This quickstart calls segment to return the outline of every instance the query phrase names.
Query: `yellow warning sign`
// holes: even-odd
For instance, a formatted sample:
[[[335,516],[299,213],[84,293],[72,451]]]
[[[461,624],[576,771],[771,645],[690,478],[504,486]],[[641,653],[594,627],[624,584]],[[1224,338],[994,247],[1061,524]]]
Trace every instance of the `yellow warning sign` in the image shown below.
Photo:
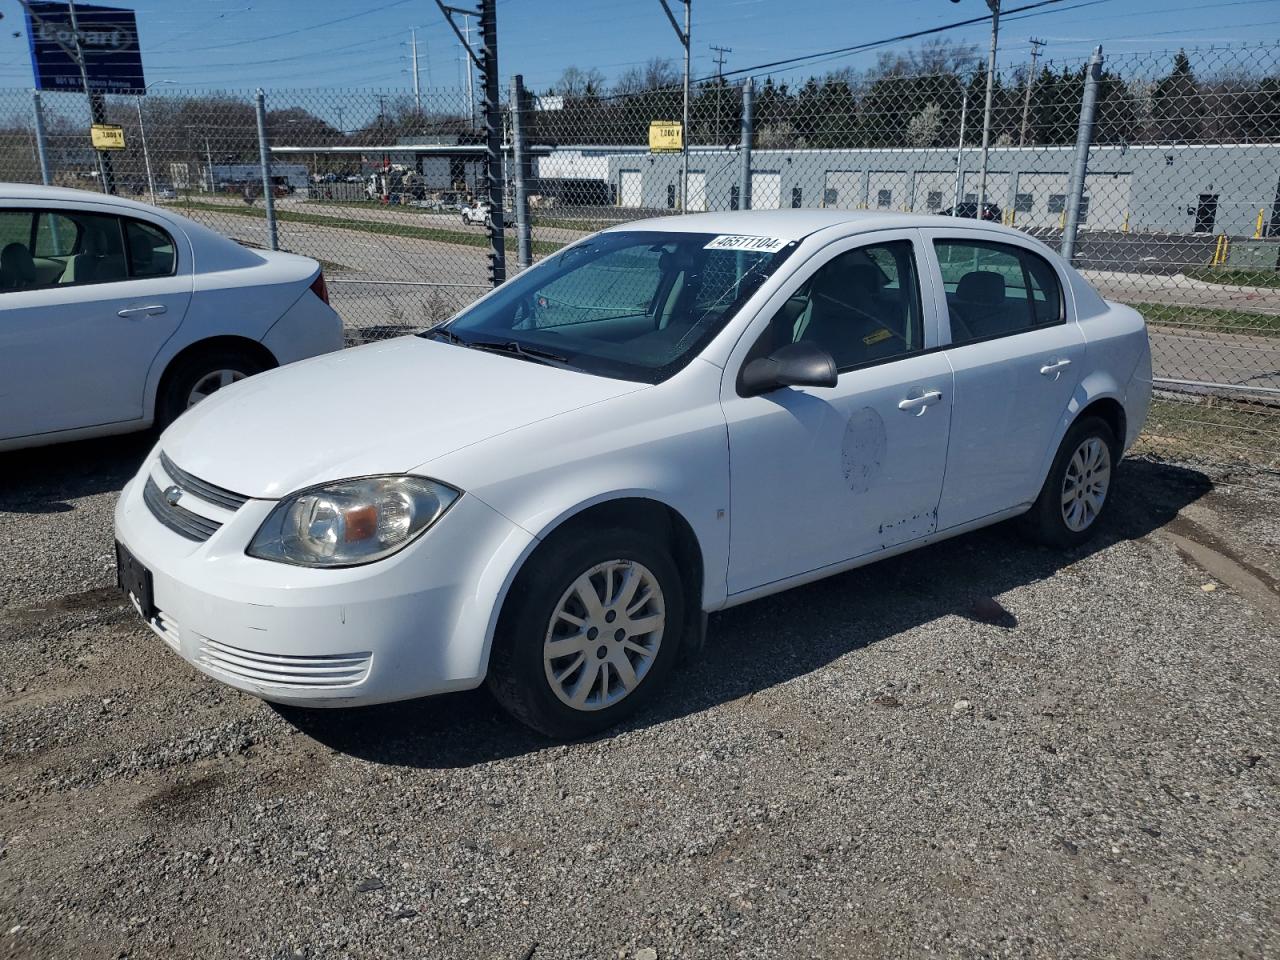
[[[124,129],[121,125],[105,124],[92,124],[91,129],[91,136],[93,148],[100,150],[120,150],[125,149]]]
[[[683,145],[683,129],[680,121],[651,121],[649,132],[649,145],[652,153],[660,153],[681,152]]]

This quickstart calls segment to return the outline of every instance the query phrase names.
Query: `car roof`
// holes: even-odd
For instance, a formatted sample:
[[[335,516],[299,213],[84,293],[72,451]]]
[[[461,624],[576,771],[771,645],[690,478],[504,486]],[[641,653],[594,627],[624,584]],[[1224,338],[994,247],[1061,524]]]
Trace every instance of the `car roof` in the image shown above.
[[[108,195],[101,192],[35,184],[5,182],[0,184],[0,200],[25,200],[36,201],[47,200],[104,203],[142,212],[155,212],[156,208],[146,204],[115,195]]]
[[[634,230],[765,236],[788,241],[797,241],[826,228],[841,227],[849,234],[889,229],[961,227],[1026,238],[1024,233],[990,222],[974,220],[961,222],[952,218],[926,214],[873,210],[804,209],[773,209],[768,210],[726,211],[667,216],[618,224],[608,230]]]

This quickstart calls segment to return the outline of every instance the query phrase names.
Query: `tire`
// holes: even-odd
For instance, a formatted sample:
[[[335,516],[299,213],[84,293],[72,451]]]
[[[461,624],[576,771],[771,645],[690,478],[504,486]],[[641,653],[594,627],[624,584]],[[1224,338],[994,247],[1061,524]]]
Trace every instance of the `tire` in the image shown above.
[[[1121,451],[1113,431],[1103,419],[1090,416],[1078,421],[1069,429],[1060,446],[1037,500],[1022,520],[1022,530],[1034,541],[1048,546],[1071,548],[1083,544],[1095,534],[1110,502],[1115,470]]]
[[[231,382],[251,376],[267,369],[267,365],[249,352],[225,347],[195,353],[179,360],[166,372],[156,404],[156,427],[162,431],[193,404],[192,393],[212,376],[224,371],[232,373]],[[216,386],[208,392],[216,392]]]
[[[677,661],[685,623],[685,598],[680,574],[665,544],[634,529],[613,528],[555,536],[540,547],[519,574],[503,607],[491,653],[487,682],[498,702],[518,720],[549,737],[562,740],[587,737],[607,729],[650,702]],[[613,604],[602,603],[594,615],[581,600],[584,577],[599,600],[612,584]],[[658,631],[643,632],[657,617],[662,622]],[[553,641],[564,650],[559,656],[547,648]],[[635,584],[629,603],[624,599],[628,584]],[[633,624],[642,628],[638,633],[627,632]],[[577,622],[560,616],[562,611]]]

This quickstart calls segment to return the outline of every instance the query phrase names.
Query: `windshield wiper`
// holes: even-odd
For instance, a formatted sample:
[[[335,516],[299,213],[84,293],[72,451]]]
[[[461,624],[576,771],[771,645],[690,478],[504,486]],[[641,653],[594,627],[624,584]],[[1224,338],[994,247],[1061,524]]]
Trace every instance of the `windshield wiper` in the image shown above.
[[[438,327],[426,332],[426,336],[443,339],[448,342],[464,346],[471,346],[471,342],[461,337],[446,327]]]
[[[506,354],[535,362],[571,366],[568,358],[554,352],[535,347],[530,347],[513,340],[502,341],[473,340],[475,341],[462,341],[472,348]]]

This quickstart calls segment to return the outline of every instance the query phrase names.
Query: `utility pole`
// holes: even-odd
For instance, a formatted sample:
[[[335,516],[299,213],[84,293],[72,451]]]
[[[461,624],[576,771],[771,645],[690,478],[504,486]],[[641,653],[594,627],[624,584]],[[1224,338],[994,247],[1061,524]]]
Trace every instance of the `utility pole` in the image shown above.
[[[471,62],[479,70],[483,84],[483,111],[485,131],[485,193],[490,212],[486,224],[490,240],[489,277],[492,286],[497,287],[506,280],[503,199],[503,136],[501,110],[502,105],[499,100],[498,43],[496,15],[496,0],[479,0],[479,10],[469,10],[448,5],[442,0],[436,0],[437,5],[458,38]],[[469,27],[470,15],[479,18],[480,48],[478,52],[470,46],[469,37],[453,18],[455,14],[463,15]]]
[[[466,63],[466,82],[468,101],[468,115],[473,128],[475,121],[475,98],[473,82],[475,78],[471,63]],[[462,31],[465,38],[464,43],[469,59],[471,55],[471,38],[470,15],[463,15],[464,24]]]
[[[690,66],[691,50],[691,0],[677,0],[684,4],[684,26],[682,30],[667,0],[660,0],[664,10],[684,49],[683,103],[682,126],[682,163],[681,212],[688,212],[689,120]]]
[[[993,88],[996,63],[1000,9],[1000,0],[986,0],[992,14],[992,27],[990,48],[987,69],[979,187],[976,219],[981,220],[985,208],[991,121],[993,101]]]
[[[714,45],[710,45],[710,49],[716,54],[715,59],[717,67],[716,112],[716,144],[721,143],[720,120],[721,96],[723,84],[723,68],[727,54],[732,52],[732,48]]]
[[[422,111],[418,53],[418,48],[416,38],[416,28],[411,28],[412,73],[413,77],[413,85],[416,109],[417,114],[421,116]]]
[[[1032,90],[1036,77],[1036,65],[1040,50],[1046,44],[1045,40],[1032,37],[1029,41],[1032,47],[1029,71],[1026,80],[1026,86],[1019,139],[1019,146],[1025,145],[1028,132],[1029,109],[1031,100]]]
[[[962,200],[963,154],[968,102],[968,89],[964,88],[963,92],[956,171],[954,198],[952,211],[954,215],[958,216],[958,209]]]

